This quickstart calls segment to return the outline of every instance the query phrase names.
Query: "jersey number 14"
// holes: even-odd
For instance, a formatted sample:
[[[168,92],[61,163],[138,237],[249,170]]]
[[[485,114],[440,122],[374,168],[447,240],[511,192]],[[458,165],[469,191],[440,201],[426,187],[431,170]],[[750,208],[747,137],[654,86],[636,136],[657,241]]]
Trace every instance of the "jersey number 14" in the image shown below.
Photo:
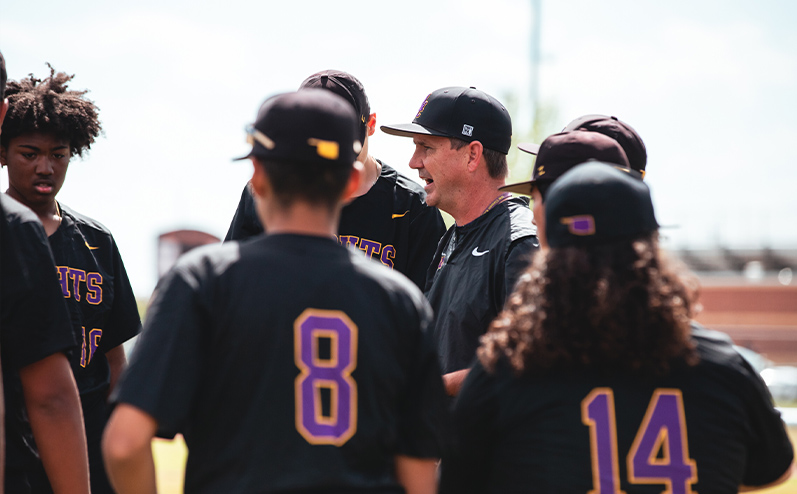
[[[626,459],[628,479],[631,484],[663,484],[667,487],[663,492],[667,494],[693,494],[691,487],[697,480],[697,469],[695,461],[689,458],[686,426],[682,396],[679,389],[656,389]],[[592,464],[593,488],[588,494],[621,494],[619,472],[614,396],[611,388],[595,388],[581,403],[583,424],[589,426]]]
[[[345,313],[338,311],[307,309],[294,322],[294,360],[301,372],[295,381],[295,422],[297,430],[308,443],[315,445],[327,445],[342,446],[354,435],[357,425],[357,385],[351,375],[357,365],[358,328]]]

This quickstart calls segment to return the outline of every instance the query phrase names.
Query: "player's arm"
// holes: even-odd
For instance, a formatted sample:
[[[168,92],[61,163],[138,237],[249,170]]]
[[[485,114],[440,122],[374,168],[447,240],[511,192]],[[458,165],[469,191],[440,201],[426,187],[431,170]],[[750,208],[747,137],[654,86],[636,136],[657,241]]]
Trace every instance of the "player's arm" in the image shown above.
[[[119,494],[156,493],[156,482],[154,462],[151,447],[151,442],[157,430],[157,423],[153,417],[140,409],[124,403],[120,403],[111,415],[103,437],[102,448],[107,472],[112,485]]]
[[[89,484],[88,459],[85,433],[80,400],[71,368],[65,355],[61,353],[56,353],[20,369],[19,373],[30,423],[45,470],[55,493],[89,493]]]
[[[110,386],[108,392],[109,395],[114,390],[119,377],[126,366],[127,361],[123,345],[119,345],[104,353],[109,364],[110,370]]]
[[[433,459],[417,458],[401,455],[395,455],[395,469],[397,480],[404,488],[407,494],[435,494],[437,491],[437,480],[436,476],[437,460]]]
[[[460,370],[442,375],[446,393],[450,396],[456,396],[459,392],[468,374],[469,369],[462,369]]]

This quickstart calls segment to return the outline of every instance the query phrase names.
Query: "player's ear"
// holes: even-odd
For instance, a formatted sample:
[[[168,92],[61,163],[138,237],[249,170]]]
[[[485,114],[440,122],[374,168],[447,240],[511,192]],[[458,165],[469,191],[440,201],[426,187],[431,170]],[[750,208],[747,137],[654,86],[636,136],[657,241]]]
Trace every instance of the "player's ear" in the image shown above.
[[[368,130],[367,129],[367,134],[368,136],[372,136],[375,132],[376,124],[376,113],[371,113],[368,121],[366,125]]]
[[[257,157],[251,157],[254,167],[252,178],[250,181],[254,194],[262,198],[267,196],[270,189],[270,184],[264,167]]]
[[[4,119],[7,112],[9,105],[7,97],[0,106],[0,124],[1,126]]]
[[[483,152],[483,147],[480,141],[472,141],[467,145],[468,149],[468,160],[467,169],[471,172],[475,171],[482,160]]]
[[[6,166],[7,156],[7,148],[4,146],[0,146],[0,165],[2,166]]]
[[[355,161],[353,165],[351,173],[342,198],[346,204],[355,198],[355,194],[357,193],[362,181],[364,173],[364,167],[363,163],[359,161]]]

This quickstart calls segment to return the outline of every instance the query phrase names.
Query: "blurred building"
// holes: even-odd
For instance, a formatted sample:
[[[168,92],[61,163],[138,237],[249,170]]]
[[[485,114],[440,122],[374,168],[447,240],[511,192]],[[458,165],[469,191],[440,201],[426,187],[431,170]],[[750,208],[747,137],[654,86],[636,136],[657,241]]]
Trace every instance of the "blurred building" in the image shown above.
[[[161,234],[158,239],[158,278],[162,277],[175,263],[181,255],[199,246],[221,242],[219,238],[211,234],[205,232],[194,230],[177,230]]]

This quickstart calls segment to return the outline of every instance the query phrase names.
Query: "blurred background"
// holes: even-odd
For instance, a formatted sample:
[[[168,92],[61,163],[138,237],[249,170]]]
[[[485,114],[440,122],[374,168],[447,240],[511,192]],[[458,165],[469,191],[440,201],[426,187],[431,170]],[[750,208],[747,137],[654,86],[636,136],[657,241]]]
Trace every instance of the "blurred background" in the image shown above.
[[[211,4],[179,0],[142,0],[127,2],[42,0],[35,3],[4,1],[0,15],[0,47],[6,58],[10,79],[48,75],[46,63],[76,76],[70,87],[87,90],[99,107],[105,132],[84,159],[74,159],[58,200],[108,226],[115,235],[137,296],[146,303],[162,270],[189,245],[225,235],[252,164],[230,160],[247,152],[243,131],[267,96],[295,89],[310,73],[329,68],[346,70],[362,80],[379,124],[409,122],[428,93],[445,85],[475,86],[505,102],[514,120],[513,144],[540,141],[583,113],[614,115],[635,127],[648,149],[647,178],[664,235],[663,245],[699,274],[703,287],[701,323],[728,332],[738,344],[752,348],[762,368],[796,371],[797,349],[797,137],[797,4],[786,0],[670,0],[545,1],[541,0],[456,0],[384,2],[310,0],[294,2],[228,0]],[[406,166],[413,150],[411,140],[376,132],[371,141],[372,154],[416,180],[418,175]],[[511,151],[511,181],[528,179],[533,161],[532,155]],[[797,374],[786,380],[784,402],[797,400]],[[9,184],[3,169],[0,190]]]

